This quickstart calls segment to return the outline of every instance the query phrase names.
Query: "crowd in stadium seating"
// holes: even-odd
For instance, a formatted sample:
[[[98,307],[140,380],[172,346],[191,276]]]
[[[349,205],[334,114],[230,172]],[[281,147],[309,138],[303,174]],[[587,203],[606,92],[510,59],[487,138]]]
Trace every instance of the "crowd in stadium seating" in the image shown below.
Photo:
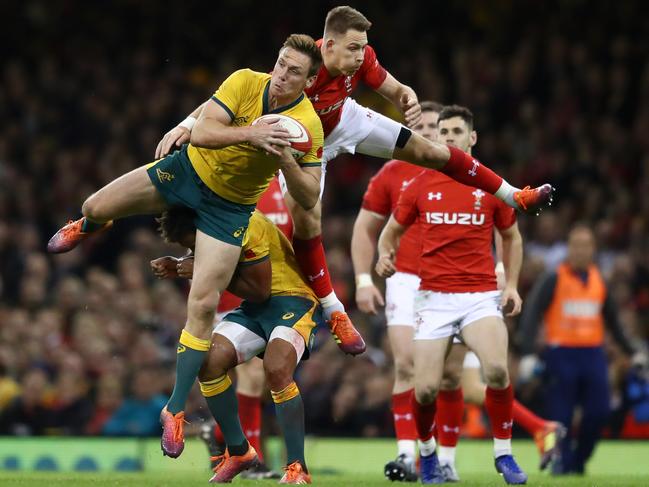
[[[69,254],[46,255],[45,241],[67,219],[77,217],[83,198],[117,176],[152,159],[159,137],[211,94],[223,76],[239,66],[269,70],[284,36],[296,30],[319,35],[323,19],[299,6],[268,29],[269,6],[261,6],[257,35],[238,37],[235,27],[199,16],[184,4],[171,13],[156,3],[114,2],[93,13],[68,1],[62,10],[47,2],[30,1],[10,14],[33,27],[30,37],[9,20],[1,36],[22,36],[2,58],[0,77],[0,359],[0,434],[32,435],[55,434],[157,435],[157,416],[173,386],[176,339],[184,324],[187,283],[156,281],[148,269],[148,260],[161,255],[180,255],[182,249],[165,245],[156,235],[153,218],[133,218],[116,223],[115,228]],[[555,207],[540,218],[521,217],[520,224],[526,243],[526,258],[520,287],[524,297],[539,273],[558,264],[564,255],[566,231],[575,220],[588,223],[597,232],[600,264],[619,307],[627,333],[637,341],[649,341],[649,67],[647,45],[636,42],[644,21],[623,5],[603,16],[587,2],[572,2],[550,22],[544,15],[517,15],[518,6],[500,3],[491,10],[478,2],[442,7],[440,13],[457,19],[449,24],[419,18],[413,6],[404,5],[396,15],[373,2],[363,9],[374,24],[369,37],[384,65],[426,99],[460,103],[473,109],[479,136],[475,153],[515,184],[551,181],[559,189]],[[318,351],[299,368],[298,380],[305,402],[308,433],[375,436],[390,435],[391,362],[382,320],[353,312],[353,319],[371,345],[365,355],[353,359],[342,355],[324,329],[318,334]],[[374,158],[344,156],[328,166],[323,225],[329,265],[339,295],[353,310],[354,290],[349,250],[350,230],[368,179],[382,163]],[[608,347],[617,409],[629,407],[624,393],[629,362],[614,345]],[[206,418],[208,413],[199,394],[191,396],[188,418]],[[522,399],[534,406],[538,398],[533,387],[521,386]],[[361,93],[364,102],[384,111],[385,102],[368,93]],[[581,14],[580,37],[575,39],[569,17]],[[78,19],[70,31],[60,32],[63,17]],[[244,15],[246,2],[232,3],[233,15]],[[614,425],[615,431],[623,426],[623,413]],[[511,371],[517,370],[514,346]],[[517,323],[510,321],[513,338]]]

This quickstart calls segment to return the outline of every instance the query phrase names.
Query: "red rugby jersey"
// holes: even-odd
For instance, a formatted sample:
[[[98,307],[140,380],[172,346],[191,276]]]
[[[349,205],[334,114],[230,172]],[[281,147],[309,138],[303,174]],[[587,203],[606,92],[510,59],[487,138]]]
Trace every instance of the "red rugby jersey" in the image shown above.
[[[381,86],[387,76],[387,72],[380,64],[372,47],[367,45],[364,52],[364,60],[358,71],[352,76],[339,75],[332,78],[323,63],[318,72],[314,84],[305,90],[314,107],[322,122],[325,137],[330,134],[340,120],[342,107],[345,100],[361,81],[370,88],[374,90]],[[316,42],[319,48],[322,44],[322,38]]]
[[[394,213],[395,219],[402,225],[420,224],[422,246],[420,256],[419,275],[421,279],[420,289],[452,293],[493,291],[497,289],[492,250],[493,228],[506,229],[515,223],[516,217],[514,210],[492,195],[457,182],[437,171],[424,171],[411,182],[401,194]]]
[[[257,205],[257,209],[263,213],[268,218],[291,240],[293,233],[293,222],[289,211],[285,203],[277,177],[275,177],[261,197]],[[219,302],[217,310],[218,313],[226,312],[238,307],[242,300],[228,291],[224,291]]]
[[[420,167],[401,160],[393,160],[384,164],[377,174],[370,181],[368,187],[363,198],[362,208],[387,217],[391,215],[397,205],[401,193],[415,177],[424,170]],[[413,223],[401,238],[399,248],[396,255],[396,267],[398,271],[418,275],[421,245],[419,223]]]

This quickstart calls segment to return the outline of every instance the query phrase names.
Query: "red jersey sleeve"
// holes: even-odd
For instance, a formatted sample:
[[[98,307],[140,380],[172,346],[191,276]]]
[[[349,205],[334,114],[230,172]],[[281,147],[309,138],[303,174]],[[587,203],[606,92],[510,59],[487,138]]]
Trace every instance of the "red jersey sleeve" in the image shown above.
[[[421,178],[417,176],[401,193],[394,211],[394,219],[400,224],[407,227],[413,224],[417,220],[418,212],[417,200],[419,192]]]
[[[514,209],[498,199],[494,215],[494,226],[500,230],[504,230],[510,228],[516,221],[516,214]]]
[[[376,175],[372,177],[363,198],[362,204],[362,208],[387,217],[391,212],[391,204],[390,191],[388,185],[388,179],[386,166],[384,166]]]
[[[361,78],[368,87],[374,90],[380,87],[387,77],[387,72],[384,67],[382,67],[378,60],[374,49],[369,45],[365,46],[364,61],[360,69]]]

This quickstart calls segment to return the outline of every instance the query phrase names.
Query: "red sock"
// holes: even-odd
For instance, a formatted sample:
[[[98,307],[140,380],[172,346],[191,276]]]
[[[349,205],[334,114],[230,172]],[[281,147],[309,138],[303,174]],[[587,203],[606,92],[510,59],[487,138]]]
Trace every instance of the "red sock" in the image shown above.
[[[420,440],[425,441],[430,440],[433,435],[433,431],[436,408],[436,403],[434,400],[431,404],[423,405],[418,402],[413,390],[413,392],[410,399],[418,436]]]
[[[435,422],[437,429],[437,436],[439,445],[447,447],[455,447],[459,439],[464,410],[464,405],[462,389],[460,388],[456,390],[440,390],[437,397],[437,414]]]
[[[321,235],[315,237],[307,240],[293,238],[293,247],[296,259],[301,270],[318,298],[324,298],[333,292],[333,288],[330,276],[326,262],[325,252],[323,247]]]
[[[504,389],[493,389],[489,387],[486,388],[485,407],[491,423],[493,437],[499,439],[511,439],[512,433],[512,416],[513,390],[511,384]]]
[[[513,416],[514,422],[522,427],[533,437],[538,431],[542,430],[545,424],[545,420],[537,416],[530,410],[514,399],[513,402]]]
[[[493,194],[499,189],[504,179],[498,175],[470,155],[452,146],[448,146],[450,153],[450,157],[445,166],[438,170],[459,182],[470,186],[479,188]]]
[[[239,408],[239,417],[243,431],[249,442],[257,452],[260,461],[263,462],[263,457],[260,438],[261,420],[261,398],[250,396],[237,393],[237,397]]]
[[[410,399],[413,393],[413,389],[392,395],[392,406],[395,431],[397,440],[417,440],[417,431]]]

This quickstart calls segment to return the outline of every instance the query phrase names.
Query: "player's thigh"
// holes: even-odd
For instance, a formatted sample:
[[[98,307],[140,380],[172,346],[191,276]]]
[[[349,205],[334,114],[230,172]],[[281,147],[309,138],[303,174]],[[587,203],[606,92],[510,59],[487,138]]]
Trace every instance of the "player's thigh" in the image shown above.
[[[454,390],[460,387],[464,358],[466,354],[467,350],[466,346],[460,343],[453,343],[447,356],[444,365],[443,376],[441,385],[441,389],[446,390]]]
[[[167,207],[165,201],[150,179],[146,167],[142,166],[119,177],[90,196],[84,203],[82,209],[83,214],[93,220],[104,221],[140,214],[153,214],[163,212]]]
[[[369,123],[369,133],[356,145],[355,152],[371,156],[387,159],[393,158],[393,155],[396,154],[400,147],[404,147],[411,131],[399,123],[384,115],[365,108],[371,116],[360,123]]]
[[[284,196],[286,204],[293,220],[294,226],[294,236],[301,239],[309,239],[317,236],[321,234],[321,201],[319,200],[313,208],[307,210],[298,204],[288,192]]]
[[[412,371],[413,363],[413,349],[414,327],[412,326],[400,325],[392,325],[387,328],[389,340],[396,367],[408,368]]]
[[[508,339],[508,333],[504,322],[499,316],[486,316],[468,324],[461,329],[461,335],[464,342],[477,356],[486,374],[488,368],[493,367],[507,367]]]
[[[263,362],[259,357],[254,357],[246,362],[242,363],[236,368],[237,372],[237,392],[248,396],[259,397],[262,395],[265,383]]]
[[[451,338],[447,337],[448,338],[416,340],[414,342],[414,356],[415,390],[417,398],[421,402],[428,403],[433,400],[440,386],[442,378],[445,357]]]

